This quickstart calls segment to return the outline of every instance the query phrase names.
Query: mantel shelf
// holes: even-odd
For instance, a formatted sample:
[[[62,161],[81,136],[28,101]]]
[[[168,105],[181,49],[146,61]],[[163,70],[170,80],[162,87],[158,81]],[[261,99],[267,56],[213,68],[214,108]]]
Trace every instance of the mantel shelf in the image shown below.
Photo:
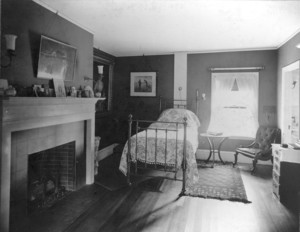
[[[94,98],[62,98],[40,97],[42,98],[34,97],[10,97],[8,98],[2,98],[0,101],[0,121],[9,123],[17,122],[21,122],[39,120],[43,122],[47,118],[51,118],[52,122],[56,117],[58,125],[63,116],[65,120],[76,121],[87,116],[88,118],[94,116],[95,112],[95,104],[100,99]]]
[[[99,100],[103,100],[103,98],[82,98],[64,97],[1,97],[0,100],[1,104],[2,102],[6,102],[10,104],[20,104],[18,103],[25,104],[52,104],[57,103],[55,104],[66,103],[70,103],[70,104],[74,103],[78,103],[82,102],[86,103],[90,102],[91,103],[95,103]]]

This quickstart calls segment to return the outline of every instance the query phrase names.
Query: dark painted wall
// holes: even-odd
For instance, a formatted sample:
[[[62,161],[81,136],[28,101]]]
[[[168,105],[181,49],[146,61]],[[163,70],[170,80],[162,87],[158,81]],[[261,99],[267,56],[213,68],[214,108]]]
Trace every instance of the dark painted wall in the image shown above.
[[[211,111],[211,73],[208,68],[215,67],[250,67],[265,66],[264,70],[260,71],[259,82],[259,125],[272,125],[276,124],[276,120],[267,121],[266,114],[269,111],[274,114],[274,110],[276,113],[276,107],[277,103],[276,99],[277,91],[277,78],[276,80],[277,72],[277,51],[273,50],[268,51],[258,51],[236,52],[213,53],[201,54],[189,54],[188,56],[187,93],[188,99],[194,99],[196,90],[199,89],[199,95],[206,93],[206,101],[200,100],[199,107],[199,117],[202,125],[199,131],[204,132],[207,130],[209,123]],[[222,148],[228,151],[232,151],[241,144],[246,144],[250,142],[243,140],[243,141],[230,140],[225,142]],[[203,149],[208,148],[207,142],[201,137],[199,149]]]
[[[282,84],[282,68],[300,59],[300,49],[299,49],[295,46],[300,43],[300,33],[298,33],[292,38],[288,41],[282,46],[278,49],[278,66],[277,70],[278,78],[278,94],[277,98],[278,102],[278,113],[279,117],[278,120],[278,124],[279,124],[281,117],[279,110],[280,110],[279,106],[281,105],[281,100],[280,100]]]
[[[26,87],[32,86],[34,84],[47,84],[49,80],[40,79],[36,78],[40,38],[43,35],[71,45],[77,48],[77,61],[73,80],[64,84],[68,86],[77,86],[92,85],[92,83],[83,81],[84,76],[93,78],[93,35],[85,30],[66,20],[52,12],[44,8],[30,0],[2,0],[2,13],[1,17],[2,29],[2,34],[10,33],[18,36],[16,43],[16,56],[14,57],[12,66],[1,70],[1,74],[2,78],[7,78],[10,84],[17,84]],[[2,38],[2,53],[5,53],[3,44],[4,40]],[[2,63],[7,62],[6,57],[2,57]]]
[[[132,114],[135,119],[140,119],[153,120],[157,119],[159,112],[159,97],[173,99],[174,78],[174,55],[160,55],[158,56],[150,56],[124,57],[116,58],[113,86],[113,107],[114,117],[119,123],[119,132],[117,140],[124,140],[127,136],[127,131],[126,131],[128,115]],[[157,97],[130,97],[130,72],[146,72],[148,71],[157,72]]]

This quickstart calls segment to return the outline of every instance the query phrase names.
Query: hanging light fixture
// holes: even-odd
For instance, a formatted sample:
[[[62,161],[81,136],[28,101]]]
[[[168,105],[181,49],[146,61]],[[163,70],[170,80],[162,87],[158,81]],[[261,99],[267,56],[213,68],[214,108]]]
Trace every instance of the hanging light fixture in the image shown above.
[[[5,65],[2,65],[1,63],[1,67],[4,68],[11,66],[12,61],[12,57],[15,56],[15,48],[17,36],[12,34],[8,34],[4,35],[6,43],[7,56],[9,57],[9,63]]]
[[[239,87],[238,86],[237,81],[235,78],[233,85],[231,89],[231,91],[239,91]]]

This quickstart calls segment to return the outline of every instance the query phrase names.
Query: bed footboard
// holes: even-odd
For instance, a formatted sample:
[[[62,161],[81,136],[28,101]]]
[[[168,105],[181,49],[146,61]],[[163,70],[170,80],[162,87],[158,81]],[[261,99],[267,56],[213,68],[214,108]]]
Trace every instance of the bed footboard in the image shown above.
[[[186,137],[187,120],[185,117],[183,122],[165,122],[159,121],[137,120],[133,120],[132,115],[129,115],[128,120],[128,139],[127,144],[128,148],[127,155],[127,183],[131,186],[131,175],[140,175],[137,170],[158,170],[165,175],[155,175],[155,177],[161,177],[174,180],[182,181],[182,190],[181,194],[185,193],[187,161],[186,147],[187,135]],[[182,173],[182,179],[178,179],[177,175],[179,164],[181,164]],[[143,132],[143,144],[138,144],[140,137],[140,132]],[[150,126],[154,123],[159,123],[163,126],[160,128]],[[148,154],[148,146],[152,146],[152,155],[149,159],[150,154]],[[167,162],[167,158],[172,154],[172,161],[174,158],[174,163]],[[141,146],[143,150],[143,159],[137,155],[141,153]],[[169,128],[163,124],[174,124],[174,127]],[[166,176],[166,173],[173,173],[174,177]],[[179,137],[179,132],[184,134]],[[170,133],[172,134],[172,138],[169,138]],[[135,132],[133,135],[133,128],[135,128]],[[164,145],[163,149],[161,146],[162,142]],[[182,150],[178,147],[182,145]],[[178,153],[180,149],[183,153]],[[153,176],[148,174],[144,176]],[[141,126],[146,124],[149,126]],[[179,127],[184,129],[179,130]],[[149,134],[151,134],[151,139],[149,135]]]

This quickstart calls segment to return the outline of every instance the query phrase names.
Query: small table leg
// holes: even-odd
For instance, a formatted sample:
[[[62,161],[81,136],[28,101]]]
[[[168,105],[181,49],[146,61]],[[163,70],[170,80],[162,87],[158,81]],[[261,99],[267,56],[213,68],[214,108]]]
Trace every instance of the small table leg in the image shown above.
[[[211,157],[212,154],[213,156],[213,163],[211,167],[213,168],[214,167],[215,159],[215,154],[214,143],[213,138],[211,141],[209,137],[206,137],[208,141],[210,149],[210,153],[208,158],[207,158],[206,162],[210,162],[209,161]]]
[[[205,162],[209,162],[210,159],[212,155],[212,150],[213,152],[212,147],[212,146],[211,142],[208,137],[206,137],[208,141],[209,145],[210,152],[208,157]]]
[[[227,138],[228,137],[224,137],[220,142],[218,148],[218,154],[219,158],[223,165],[224,164],[226,163],[222,160],[220,152],[221,148],[221,147],[223,143]]]
[[[217,151],[219,158],[223,165],[224,164],[226,163],[222,160],[221,155],[221,147],[224,142],[228,137],[225,137],[221,139],[217,147],[217,150],[215,149],[214,138],[206,137],[208,141],[210,149],[210,151],[209,156],[205,162],[209,162],[210,159],[213,154],[213,161],[212,168],[214,167],[215,159],[215,154]]]
[[[212,168],[214,168],[215,160],[215,150],[214,141],[212,138],[212,147],[213,157],[213,161]]]

